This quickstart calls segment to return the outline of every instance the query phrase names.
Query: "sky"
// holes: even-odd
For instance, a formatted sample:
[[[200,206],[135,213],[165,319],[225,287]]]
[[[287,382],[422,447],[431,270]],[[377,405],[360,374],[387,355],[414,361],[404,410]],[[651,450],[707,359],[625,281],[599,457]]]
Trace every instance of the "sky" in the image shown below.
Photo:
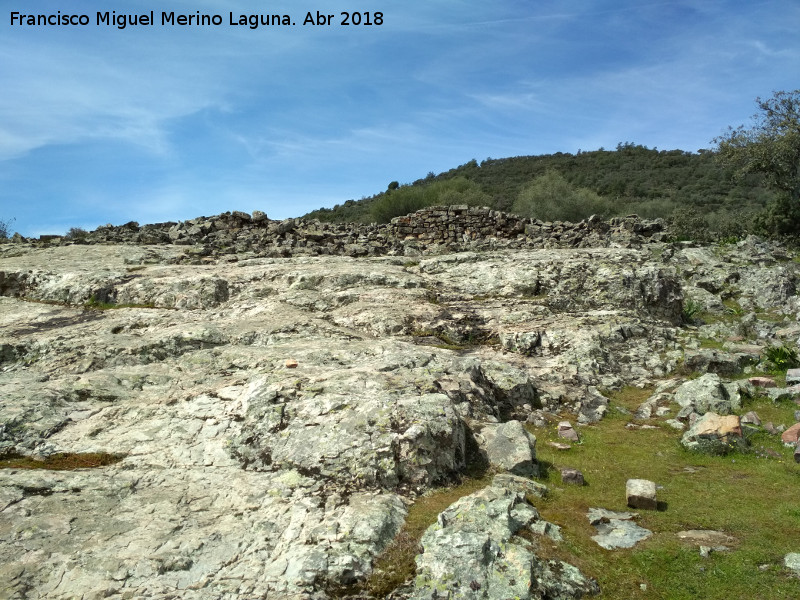
[[[0,0],[0,218],[23,235],[62,234],[73,226],[89,230],[108,223],[177,221],[235,210],[265,212],[272,220],[292,217],[383,191],[391,181],[406,183],[474,160],[614,148],[621,142],[688,151],[710,148],[727,127],[751,123],[756,98],[800,88],[800,3],[796,0],[492,0],[127,0]],[[88,15],[87,25],[12,25],[12,13],[54,15]],[[156,23],[122,28],[96,23],[97,11],[154,15]],[[221,25],[162,25],[162,13],[220,15]],[[231,26],[231,12],[236,23],[241,15],[287,15],[295,25]],[[355,10],[373,25],[342,25],[342,12]],[[308,13],[334,16],[331,24],[304,24]]]

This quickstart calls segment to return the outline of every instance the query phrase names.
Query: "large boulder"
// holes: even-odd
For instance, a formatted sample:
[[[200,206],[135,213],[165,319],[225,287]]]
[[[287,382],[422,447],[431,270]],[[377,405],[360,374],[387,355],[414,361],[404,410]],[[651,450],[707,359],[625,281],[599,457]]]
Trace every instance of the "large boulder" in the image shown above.
[[[724,384],[718,375],[714,373],[707,373],[697,379],[685,382],[675,391],[675,400],[683,408],[702,415],[709,411],[726,415],[741,408],[741,396],[735,384]]]
[[[539,475],[539,468],[536,459],[536,438],[524,428],[519,421],[512,420],[502,424],[490,424],[483,427],[481,434],[485,441],[485,450],[490,464],[497,468],[505,470],[520,476],[535,477]]]
[[[459,500],[439,515],[436,523],[427,529],[421,540],[424,551],[417,558],[417,575],[412,596],[413,600],[455,599],[496,599],[517,598],[521,600],[545,598],[556,600],[575,599],[600,592],[597,583],[584,576],[576,567],[555,559],[545,560],[536,555],[536,545],[527,540],[526,536],[536,535],[534,531],[547,531],[537,525],[542,522],[536,509],[527,502],[523,493],[492,485]]]
[[[702,417],[698,418],[694,424],[683,436],[681,442],[687,449],[715,455],[723,455],[735,450],[744,448],[746,443],[743,437],[739,416],[734,415],[722,416],[712,412],[707,412]]]

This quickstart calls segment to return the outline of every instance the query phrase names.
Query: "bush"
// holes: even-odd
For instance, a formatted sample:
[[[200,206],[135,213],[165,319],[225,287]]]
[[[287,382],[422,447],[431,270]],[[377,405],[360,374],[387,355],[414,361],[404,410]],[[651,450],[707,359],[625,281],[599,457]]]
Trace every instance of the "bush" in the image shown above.
[[[10,228],[15,219],[13,218],[8,220],[0,220],[0,240],[9,239]]]
[[[389,190],[373,202],[370,208],[370,212],[374,221],[380,223],[388,223],[392,218],[409,214],[428,206],[439,205],[465,204],[474,205],[487,205],[490,201],[489,197],[474,183],[463,177],[458,177],[449,180],[433,182],[423,186],[401,186],[397,189]]]
[[[88,235],[87,231],[79,227],[72,227],[66,234],[66,238],[74,240],[82,240]]]
[[[512,207],[512,212],[525,217],[533,217],[546,221],[566,221],[577,222],[596,214],[606,218],[611,212],[611,206],[609,202],[594,192],[586,188],[577,188],[567,181],[559,172],[551,170],[535,179],[522,189]]]
[[[781,346],[770,346],[764,349],[764,353],[767,360],[773,364],[778,371],[785,371],[791,368],[797,368],[800,364],[798,357],[797,351],[793,348],[784,344]]]

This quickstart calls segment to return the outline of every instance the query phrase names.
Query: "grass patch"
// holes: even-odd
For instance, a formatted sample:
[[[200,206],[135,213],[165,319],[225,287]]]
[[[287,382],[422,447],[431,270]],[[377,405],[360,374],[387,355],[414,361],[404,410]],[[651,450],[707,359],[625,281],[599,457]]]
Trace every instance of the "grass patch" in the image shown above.
[[[84,304],[84,308],[91,310],[107,310],[127,308],[135,308],[152,309],[157,307],[153,303],[137,304],[133,303],[121,304],[105,302],[99,301],[94,295]]]
[[[415,329],[409,334],[415,338],[434,338],[439,343],[433,343],[427,344],[437,348],[451,350],[455,351],[466,350],[480,346],[495,346],[500,344],[499,336],[485,332],[471,332],[460,340],[454,339],[445,332],[425,329]]]
[[[563,453],[545,443],[558,440],[555,428],[531,428],[539,440],[537,453],[541,463],[552,467],[543,470],[544,481],[552,490],[546,500],[535,500],[542,517],[561,526],[565,539],[557,553],[599,581],[604,598],[707,599],[796,598],[798,583],[781,567],[784,554],[800,551],[796,533],[800,527],[800,513],[795,494],[800,481],[800,466],[793,462],[790,449],[783,448],[778,437],[760,433],[751,437],[752,450],[717,458],[689,452],[679,445],[680,433],[663,424],[657,429],[626,429],[629,418],[611,417],[593,426],[579,428],[583,443]],[[664,487],[657,493],[665,511],[640,511],[638,523],[654,532],[652,537],[629,550],[604,551],[590,539],[595,533],[585,515],[591,506],[625,511],[625,482],[632,477],[649,479]],[[700,557],[698,548],[677,540],[676,532],[689,529],[714,529],[724,531],[738,540],[730,552],[713,553],[707,560]],[[746,410],[756,410],[764,421],[793,423],[794,403],[776,404],[766,399],[755,399]],[[614,404],[633,410],[651,391],[626,387],[612,396],[609,415],[615,415]],[[582,471],[588,484],[580,488],[561,484],[559,467],[573,467]]]
[[[694,324],[704,311],[704,306],[690,298],[684,301],[681,316],[682,322],[686,324]]]
[[[121,461],[125,457],[117,454],[101,453],[58,453],[41,460],[19,455],[10,456],[0,459],[0,468],[19,469],[72,470],[88,468],[96,468],[110,465]]]
[[[699,346],[701,349],[705,349],[724,350],[724,343],[718,340],[710,338],[701,337],[698,341],[699,341]]]
[[[375,598],[384,598],[399,586],[414,576],[416,569],[415,556],[421,552],[420,540],[426,529],[435,522],[439,514],[460,498],[482,489],[491,483],[492,475],[485,475],[479,478],[465,478],[461,484],[451,487],[434,490],[428,494],[419,498],[409,509],[405,524],[400,532],[379,557],[375,558],[373,573],[363,582],[346,590],[338,590],[338,596],[334,592],[333,597],[342,597],[355,592],[366,593]]]

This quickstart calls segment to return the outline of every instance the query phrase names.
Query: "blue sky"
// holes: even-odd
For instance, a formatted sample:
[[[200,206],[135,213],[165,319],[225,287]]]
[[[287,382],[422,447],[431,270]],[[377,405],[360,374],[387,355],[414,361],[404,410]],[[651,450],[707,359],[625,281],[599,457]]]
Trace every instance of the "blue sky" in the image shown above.
[[[114,223],[180,220],[232,210],[262,210],[272,218],[285,218],[382,191],[392,179],[405,183],[477,159],[610,148],[627,141],[663,149],[698,150],[731,125],[746,123],[756,110],[755,97],[800,88],[800,4],[795,0],[734,1],[528,0],[359,0],[224,1],[216,0],[132,0],[122,3],[97,0],[0,0],[0,220],[15,219],[11,229],[30,236]],[[10,12],[46,14],[89,14],[91,25],[83,27],[10,26]],[[155,12],[156,26],[120,29],[94,25],[97,10],[125,13]],[[220,27],[161,27],[160,11],[222,15]],[[297,26],[249,28],[228,26],[229,14],[289,14]],[[384,13],[382,26],[339,26],[340,12],[355,9]],[[307,11],[337,15],[333,26],[302,26]]]

